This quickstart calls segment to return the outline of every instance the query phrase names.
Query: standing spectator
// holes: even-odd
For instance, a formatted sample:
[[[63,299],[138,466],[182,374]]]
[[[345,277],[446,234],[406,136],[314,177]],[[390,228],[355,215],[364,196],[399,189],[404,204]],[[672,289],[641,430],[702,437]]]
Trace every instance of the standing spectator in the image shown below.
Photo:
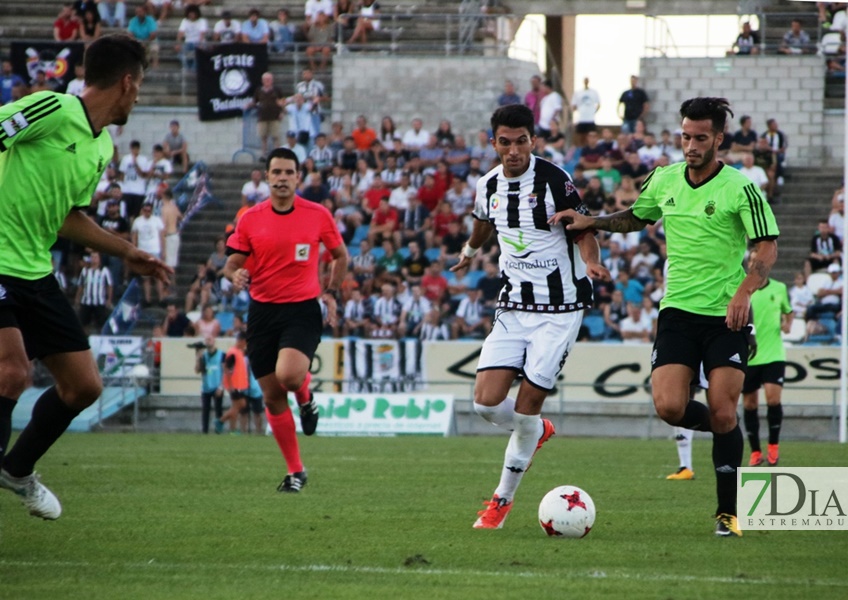
[[[758,32],[752,30],[750,23],[746,21],[742,25],[741,33],[737,37],[734,43],[733,48],[729,54],[734,53],[737,55],[756,55],[760,53],[760,37]]]
[[[154,202],[154,212],[158,215],[159,209],[157,195],[167,187],[169,178],[173,171],[173,166],[171,162],[165,155],[164,147],[160,144],[153,145],[153,151],[151,163],[151,176],[148,181],[147,192],[147,199]]]
[[[241,192],[242,207],[247,206],[249,202],[258,203],[263,201],[270,197],[271,193],[270,187],[262,178],[262,172],[258,168],[251,171],[250,180],[243,185]]]
[[[297,198],[295,193],[300,165],[295,155],[287,149],[274,149],[267,160],[266,171],[272,194],[269,202],[243,216],[228,242],[230,253],[225,269],[225,276],[232,281],[234,290],[239,293],[250,283],[251,304],[248,313],[247,349],[252,369],[262,389],[269,425],[287,465],[287,474],[277,490],[288,493],[298,493],[307,482],[306,471],[301,460],[292,414],[288,406],[287,391],[293,392],[300,408],[302,429],[307,436],[315,432],[319,416],[309,386],[311,382],[309,367],[320,340],[322,325],[319,297],[326,303],[331,326],[336,324],[336,300],[340,285],[347,271],[348,255],[332,216],[325,208]],[[322,290],[318,275],[319,244],[323,244],[332,257],[328,286]]]
[[[137,217],[146,196],[147,182],[151,175],[152,167],[150,159],[140,154],[140,142],[134,139],[130,144],[130,153],[122,158],[118,169],[123,193],[123,199],[126,203],[128,219],[132,220]]]
[[[13,73],[11,60],[5,59],[2,62],[2,71],[0,71],[0,105],[10,103],[13,99],[13,88],[20,87],[26,86],[24,80],[18,75]]]
[[[530,91],[528,91],[524,98],[524,104],[532,110],[534,117],[534,122],[538,124],[539,120],[540,102],[544,94],[542,87],[542,78],[538,75],[533,75],[530,80]]]
[[[306,34],[306,38],[308,43],[306,47],[306,55],[312,70],[316,69],[315,55],[320,53],[321,59],[320,65],[316,67],[325,70],[333,48],[334,38],[334,28],[330,15],[320,10],[316,15],[315,21],[311,25]]]
[[[818,233],[814,235],[811,241],[811,251],[805,263],[805,276],[809,277],[809,275],[813,272],[825,269],[831,264],[841,260],[842,252],[842,244],[836,236],[832,235],[827,220],[821,219],[818,223]]]
[[[766,140],[769,149],[773,158],[772,162],[775,166],[776,185],[781,187],[784,183],[784,170],[785,154],[788,147],[788,140],[785,134],[779,128],[777,121],[773,118],[769,118],[766,122],[767,130],[761,137]]]
[[[329,101],[329,97],[326,96],[324,84],[314,78],[312,69],[304,68],[301,73],[302,79],[295,85],[295,93],[302,95],[305,100],[310,106],[312,111],[313,129],[316,133],[320,131],[322,118],[322,103]]]
[[[180,124],[176,119],[169,122],[169,132],[164,138],[162,144],[166,157],[170,159],[173,165],[179,165],[184,172],[189,170],[189,165],[188,144],[184,135],[180,131]]]
[[[90,252],[87,263],[80,273],[75,299],[75,304],[79,312],[81,324],[85,327],[92,325],[94,331],[99,332],[105,323],[112,307],[113,280],[109,269],[101,263],[101,257],[99,252]]]
[[[214,403],[215,419],[215,432],[220,434],[223,430],[223,424],[221,420],[223,412],[222,402],[223,398],[223,366],[224,352],[216,348],[216,339],[213,335],[205,338],[203,350],[199,347],[196,351],[196,359],[195,372],[201,375],[201,395],[202,417],[201,423],[202,433],[208,434],[210,414]]]
[[[214,24],[212,38],[213,42],[228,43],[232,43],[241,41],[241,37],[242,31],[240,22],[232,18],[232,14],[230,10],[224,10],[221,14],[221,19]]]
[[[583,79],[584,87],[583,89],[576,92],[572,98],[571,109],[577,113],[575,120],[575,136],[574,143],[578,146],[582,146],[587,132],[595,130],[595,116],[600,107],[600,98],[598,92],[589,86],[589,77]]]
[[[503,106],[511,104],[521,104],[521,97],[516,92],[514,83],[510,80],[506,80],[504,83],[504,91],[498,98],[498,106]]]
[[[69,82],[66,91],[67,94],[79,97],[85,89],[84,74],[84,64],[77,64],[75,67],[75,78]],[[0,104],[2,104],[1,100]]]
[[[294,48],[294,37],[295,29],[293,25],[289,24],[289,10],[282,8],[277,11],[277,19],[269,23],[270,38],[269,49],[274,52],[279,53],[290,51]]]
[[[80,35],[79,21],[74,14],[70,3],[64,3],[57,17],[53,24],[53,39],[60,42],[69,41],[73,41],[79,39]]]
[[[143,203],[140,216],[133,222],[131,230],[133,246],[157,258],[161,258],[165,247],[164,238],[165,227],[160,217],[153,215],[153,203]],[[151,305],[151,289],[149,277],[142,277],[142,283],[144,300],[147,305]],[[164,282],[160,279],[156,279],[157,297],[160,302],[164,300]]]
[[[148,13],[148,8],[146,4],[141,4],[136,7],[134,16],[129,21],[127,29],[130,36],[139,41],[146,49],[151,60],[151,68],[157,68],[159,63],[159,53],[158,28],[156,20]]]
[[[297,142],[305,147],[309,147],[314,139],[318,132],[314,127],[312,104],[307,102],[301,94],[298,93],[285,100],[285,110],[288,116],[288,130],[296,132]]]
[[[201,13],[199,7],[195,5],[188,5],[185,10],[185,15],[180,24],[177,32],[175,50],[179,52],[183,70],[195,70],[195,49],[204,44],[208,31],[208,25],[206,19],[201,17]]]
[[[811,53],[815,50],[815,46],[811,42],[810,36],[802,28],[801,20],[796,18],[791,21],[790,30],[785,33],[780,46],[778,52],[784,54],[804,54]]]
[[[636,122],[646,116],[650,107],[648,95],[642,88],[638,87],[638,77],[634,75],[630,79],[631,88],[621,94],[618,107],[619,115],[622,120],[622,130],[626,133],[634,133],[636,130]]]
[[[242,333],[242,340],[237,336],[235,344],[226,352],[223,363],[223,388],[229,392],[231,400],[231,406],[220,419],[222,423],[229,422],[229,429],[231,434],[236,431],[240,415],[247,407],[247,394],[249,383],[247,361],[245,356],[246,342]]]
[[[403,145],[406,150],[410,152],[417,152],[429,143],[430,139],[430,135],[428,131],[423,130],[423,120],[417,117],[412,119],[411,123],[412,127],[404,133],[402,140]]]
[[[362,0],[362,1],[354,30],[347,42],[349,44],[358,43],[363,44],[367,43],[369,33],[380,31],[381,23],[379,18],[380,14],[380,4],[374,0]]]
[[[249,106],[257,106],[257,132],[262,144],[262,158],[268,154],[268,144],[270,139],[271,148],[278,147],[280,140],[280,122],[282,114],[282,107],[285,102],[285,97],[280,89],[275,87],[273,73],[267,72],[261,76],[262,86],[256,90],[253,99]]]
[[[80,39],[87,45],[101,36],[102,32],[101,21],[98,13],[93,8],[85,11],[80,19],[79,27]]]
[[[126,4],[121,0],[98,0],[97,7],[102,21],[109,27],[115,27],[123,29],[126,23]]]
[[[260,17],[260,11],[256,8],[251,8],[248,14],[248,19],[241,26],[241,40],[243,43],[267,45],[270,37],[270,29],[267,21]]]
[[[181,239],[180,232],[180,226],[183,216],[179,208],[173,200],[173,195],[170,189],[165,189],[162,196],[162,201],[160,213],[160,217],[164,226],[164,247],[165,251],[164,260],[166,264],[176,270],[179,263],[179,255]]]

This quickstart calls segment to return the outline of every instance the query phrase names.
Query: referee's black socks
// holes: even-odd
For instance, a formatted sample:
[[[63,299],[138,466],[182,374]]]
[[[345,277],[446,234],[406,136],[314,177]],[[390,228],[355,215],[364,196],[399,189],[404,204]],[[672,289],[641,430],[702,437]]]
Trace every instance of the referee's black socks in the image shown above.
[[[736,514],[737,484],[737,469],[741,466],[744,447],[744,441],[742,432],[737,422],[735,428],[726,433],[713,433],[713,440],[712,457],[716,475],[716,487],[718,504],[717,513]]]
[[[12,477],[23,477],[32,473],[36,463],[65,431],[80,411],[70,408],[61,399],[53,385],[45,391],[36,402],[33,408],[32,417],[29,423],[21,433],[12,449],[7,453],[3,463],[3,467]]]

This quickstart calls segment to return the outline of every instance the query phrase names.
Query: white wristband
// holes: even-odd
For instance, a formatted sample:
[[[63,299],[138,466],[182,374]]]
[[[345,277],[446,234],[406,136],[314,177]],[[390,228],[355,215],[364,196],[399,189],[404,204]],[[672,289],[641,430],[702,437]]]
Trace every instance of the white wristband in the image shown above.
[[[475,248],[471,247],[467,242],[463,247],[462,251],[463,255],[469,258],[473,257],[477,252],[479,248]]]

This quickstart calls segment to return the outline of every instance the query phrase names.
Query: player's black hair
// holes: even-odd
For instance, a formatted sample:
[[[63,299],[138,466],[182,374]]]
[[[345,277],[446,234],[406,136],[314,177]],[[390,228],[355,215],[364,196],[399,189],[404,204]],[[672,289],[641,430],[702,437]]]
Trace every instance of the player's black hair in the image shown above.
[[[300,164],[297,155],[290,148],[279,147],[281,148],[276,148],[269,153],[266,162],[266,172],[270,167],[270,163],[273,158],[280,158],[294,161],[296,170],[300,170]]]
[[[107,89],[119,82],[128,73],[138,77],[147,68],[148,62],[144,46],[136,40],[125,34],[115,34],[104,36],[92,42],[85,51],[84,60],[86,86]]]
[[[680,109],[681,120],[687,118],[694,121],[710,120],[712,122],[713,130],[718,133],[723,133],[724,131],[728,113],[732,118],[734,114],[730,108],[728,100],[724,98],[708,97],[697,97],[686,100],[682,103]]]
[[[535,119],[532,110],[528,107],[522,104],[513,104],[500,107],[492,113],[491,123],[492,136],[496,135],[498,127],[501,126],[518,129],[522,128],[526,128],[530,135],[534,135],[534,129]]]

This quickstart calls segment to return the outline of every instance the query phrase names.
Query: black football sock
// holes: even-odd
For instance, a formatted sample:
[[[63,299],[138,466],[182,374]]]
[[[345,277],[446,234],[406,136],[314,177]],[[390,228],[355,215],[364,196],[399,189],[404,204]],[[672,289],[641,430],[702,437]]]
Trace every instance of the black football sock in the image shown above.
[[[738,423],[733,430],[723,434],[713,433],[713,441],[712,456],[716,474],[716,488],[718,503],[717,514],[726,513],[736,515],[737,485],[737,470],[741,465],[744,447],[744,438]]]
[[[767,407],[767,421],[769,428],[769,444],[778,444],[782,425],[783,413],[782,404],[778,404],[776,405]]]
[[[32,473],[36,463],[64,432],[80,411],[72,409],[61,400],[54,386],[47,389],[34,404],[31,421],[21,433],[12,449],[7,453],[2,467],[13,477],[23,477]]]
[[[699,431],[703,431],[707,432],[712,431],[710,423],[710,412],[707,406],[700,402],[693,400],[689,400],[685,408],[684,414],[678,423],[672,424],[679,427]]]
[[[12,413],[17,401],[4,396],[0,396],[0,466],[2,466],[4,454],[8,447],[12,430]]]
[[[752,452],[760,452],[761,450],[759,434],[759,423],[758,408],[752,409],[744,409],[743,416],[746,431],[748,436],[750,446]]]

